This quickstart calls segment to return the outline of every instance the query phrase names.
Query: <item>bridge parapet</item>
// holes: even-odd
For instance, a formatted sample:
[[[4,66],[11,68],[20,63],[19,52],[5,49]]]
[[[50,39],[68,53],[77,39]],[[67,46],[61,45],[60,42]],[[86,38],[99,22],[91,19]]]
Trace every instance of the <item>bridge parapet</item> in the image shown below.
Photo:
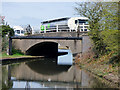
[[[87,32],[79,32],[81,33],[73,32],[52,32],[48,33],[43,33],[32,35],[33,36],[39,36],[52,37],[78,37],[78,33],[80,38],[82,35],[87,35],[89,33]]]

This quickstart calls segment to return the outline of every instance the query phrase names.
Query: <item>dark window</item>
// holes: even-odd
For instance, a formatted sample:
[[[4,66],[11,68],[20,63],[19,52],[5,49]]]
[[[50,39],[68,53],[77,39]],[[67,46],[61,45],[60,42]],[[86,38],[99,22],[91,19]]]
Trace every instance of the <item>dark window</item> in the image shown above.
[[[84,28],[88,28],[88,26],[84,26]]]
[[[18,34],[20,34],[20,30],[18,30],[14,31]]]
[[[83,25],[83,23],[79,23],[79,25]]]
[[[21,30],[21,33],[24,34],[24,32],[25,31]]]
[[[80,30],[83,31],[83,29]]]
[[[79,24],[83,23],[88,24],[88,21],[86,20],[77,19],[79,20]]]
[[[79,18],[79,23],[85,23],[85,20],[80,20]]]
[[[83,26],[80,26],[80,28],[83,28]]]
[[[75,20],[75,24],[77,24],[77,20]]]
[[[87,31],[87,29],[84,29],[84,31]]]

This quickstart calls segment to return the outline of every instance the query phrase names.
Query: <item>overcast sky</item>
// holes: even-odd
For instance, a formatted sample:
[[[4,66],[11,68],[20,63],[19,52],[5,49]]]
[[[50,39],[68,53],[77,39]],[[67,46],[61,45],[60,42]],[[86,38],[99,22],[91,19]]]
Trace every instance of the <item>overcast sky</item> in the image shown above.
[[[30,24],[32,26],[39,28],[41,23],[41,21],[51,19],[62,17],[74,17],[78,16],[74,14],[77,12],[75,12],[74,7],[76,6],[75,2],[3,2],[2,5],[2,13],[5,17],[5,19],[8,23],[9,24],[12,26],[17,25],[25,25]]]

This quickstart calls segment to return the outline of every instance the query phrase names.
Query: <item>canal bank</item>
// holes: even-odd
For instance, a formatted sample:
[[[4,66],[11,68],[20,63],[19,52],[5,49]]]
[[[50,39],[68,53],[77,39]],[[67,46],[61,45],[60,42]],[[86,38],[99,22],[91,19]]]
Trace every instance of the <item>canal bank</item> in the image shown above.
[[[9,57],[5,58],[1,58],[0,60],[2,64],[3,65],[7,64],[14,63],[22,62],[27,60],[36,59],[45,58],[42,56],[23,56],[19,57],[15,57],[7,58]]]
[[[90,57],[92,57],[91,55],[87,55],[84,57],[80,57],[79,53],[75,58],[75,64],[79,66],[79,68],[81,68],[89,72],[95,76],[96,77],[100,78],[102,80],[106,80],[110,83],[114,84],[117,88],[119,87],[119,83],[118,70],[118,63],[114,63],[114,64],[109,63],[110,61],[111,56],[109,56],[110,54],[109,55],[105,55],[97,59],[93,58]]]

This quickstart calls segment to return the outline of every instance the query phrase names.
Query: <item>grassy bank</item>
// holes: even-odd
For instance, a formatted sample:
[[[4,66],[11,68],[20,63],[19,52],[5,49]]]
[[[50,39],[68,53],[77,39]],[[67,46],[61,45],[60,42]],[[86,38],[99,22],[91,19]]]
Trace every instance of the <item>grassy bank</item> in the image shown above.
[[[4,59],[5,58],[13,58],[26,57],[32,57],[30,56],[18,53],[11,55],[7,55],[6,53],[2,53],[1,57]]]
[[[114,84],[118,84],[118,65],[119,67],[118,59],[118,55],[115,54],[117,53],[112,52],[108,54],[98,57],[100,58],[95,58],[93,53],[91,52],[89,52],[84,55],[80,57],[80,55],[77,55],[75,59],[75,63],[80,66],[80,67],[85,69],[98,76],[102,78],[106,78],[105,79],[110,81],[111,82],[116,83]]]

